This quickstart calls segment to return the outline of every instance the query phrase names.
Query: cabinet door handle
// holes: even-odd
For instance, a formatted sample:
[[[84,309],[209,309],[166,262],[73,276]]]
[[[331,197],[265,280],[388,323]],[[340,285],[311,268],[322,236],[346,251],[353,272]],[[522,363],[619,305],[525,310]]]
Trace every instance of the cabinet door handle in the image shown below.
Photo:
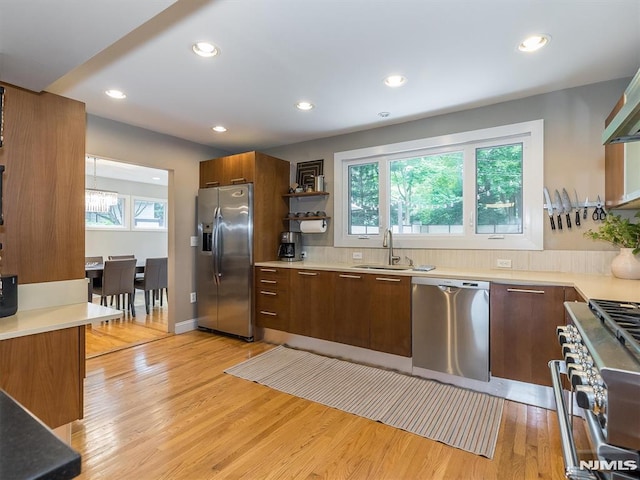
[[[376,276],[376,280],[380,281],[395,282],[399,282],[402,280],[395,278],[377,277]]]
[[[261,272],[265,272],[276,273],[277,271],[276,269],[262,268],[260,270]]]
[[[511,288],[507,288],[507,292],[520,293],[542,294],[546,293],[544,292],[546,291],[540,290],[527,289]]]
[[[206,182],[205,185],[208,186],[216,186],[220,184],[220,182],[218,181],[213,181],[209,182]]]
[[[271,316],[277,316],[277,313],[265,311],[260,311],[260,314]]]
[[[260,291],[260,294],[266,295],[275,296],[278,294],[274,292],[264,291]]]
[[[238,177],[240,178],[235,178],[230,180],[231,183],[246,183],[246,178],[244,177]]]
[[[313,276],[317,276],[318,274],[319,273],[311,272],[303,272],[299,271],[298,274],[300,275]]]
[[[275,284],[278,282],[274,280],[267,280],[261,279],[260,281],[261,283],[270,284]]]
[[[360,279],[363,277],[357,275],[339,274],[339,277],[343,278]]]

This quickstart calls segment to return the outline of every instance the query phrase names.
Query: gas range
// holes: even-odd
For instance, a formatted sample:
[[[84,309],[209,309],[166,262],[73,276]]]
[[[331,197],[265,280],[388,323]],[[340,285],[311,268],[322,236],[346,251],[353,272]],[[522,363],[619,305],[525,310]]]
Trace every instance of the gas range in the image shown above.
[[[572,324],[559,327],[557,331],[564,359],[550,362],[551,371],[558,414],[567,479],[640,479],[640,361],[640,303],[593,299],[589,304],[568,302],[564,304],[572,320]],[[575,450],[571,429],[571,419],[566,406],[568,402],[571,407],[574,398],[578,406],[582,408],[593,449],[594,458],[588,461],[580,459]],[[571,391],[566,400],[559,373],[565,374],[571,383]]]

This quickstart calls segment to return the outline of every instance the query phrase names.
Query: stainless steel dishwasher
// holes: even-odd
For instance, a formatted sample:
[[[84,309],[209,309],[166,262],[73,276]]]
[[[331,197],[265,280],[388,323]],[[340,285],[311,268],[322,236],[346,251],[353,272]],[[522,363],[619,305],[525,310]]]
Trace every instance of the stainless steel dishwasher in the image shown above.
[[[487,382],[489,381],[489,282],[431,278],[412,277],[412,336],[413,366]]]

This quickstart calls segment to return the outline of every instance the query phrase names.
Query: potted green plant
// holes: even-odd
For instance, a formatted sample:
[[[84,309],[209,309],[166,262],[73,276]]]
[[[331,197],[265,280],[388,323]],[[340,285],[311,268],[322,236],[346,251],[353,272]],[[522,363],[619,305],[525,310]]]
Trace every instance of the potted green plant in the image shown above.
[[[640,258],[637,257],[640,252],[640,223],[634,223],[630,219],[624,218],[620,215],[616,215],[609,213],[597,230],[589,230],[583,235],[595,240],[604,240],[620,248],[620,253],[612,262],[611,266],[612,274],[618,278],[631,279],[640,279]],[[633,218],[640,218],[640,212],[637,212]]]

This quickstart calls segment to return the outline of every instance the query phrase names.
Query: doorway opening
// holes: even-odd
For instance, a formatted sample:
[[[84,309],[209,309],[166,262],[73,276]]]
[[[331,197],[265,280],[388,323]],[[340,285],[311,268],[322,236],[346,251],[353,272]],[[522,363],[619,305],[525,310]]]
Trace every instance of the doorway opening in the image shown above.
[[[133,255],[140,267],[144,265],[147,258],[169,257],[168,242],[169,172],[165,170],[132,164],[87,154],[85,158],[86,169],[85,184],[87,194],[95,192],[109,192],[115,199],[107,206],[87,207],[85,213],[85,257],[87,261],[100,258],[106,261],[111,256]],[[86,329],[86,354],[89,358],[169,336],[169,316],[168,295],[165,291],[162,298],[150,298],[148,314],[143,290],[136,289],[134,298],[135,316],[124,309],[123,319],[107,322]],[[100,303],[100,297],[94,294],[90,300],[94,303]],[[110,306],[116,309],[118,303],[109,301]],[[139,277],[145,274],[137,273]]]

